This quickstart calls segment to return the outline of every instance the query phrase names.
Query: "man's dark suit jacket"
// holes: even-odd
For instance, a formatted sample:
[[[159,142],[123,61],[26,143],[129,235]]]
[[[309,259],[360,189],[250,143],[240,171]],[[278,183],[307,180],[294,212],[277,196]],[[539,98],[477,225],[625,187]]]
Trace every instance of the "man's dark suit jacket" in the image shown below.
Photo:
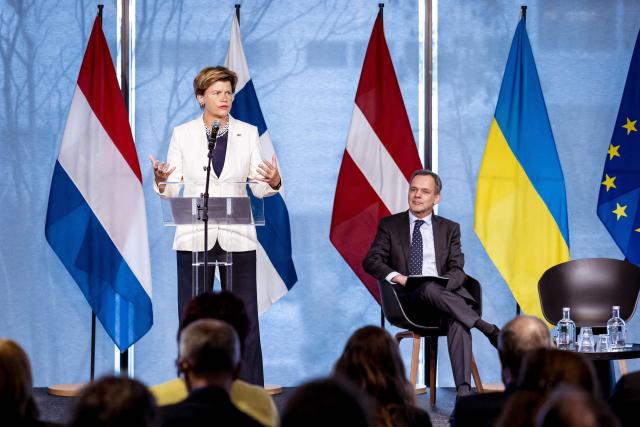
[[[395,271],[406,276],[409,270],[408,264],[410,245],[410,227],[408,210],[385,218],[380,221],[377,232],[371,247],[363,262],[364,270],[380,281],[384,280],[391,272]],[[447,289],[458,294],[466,299],[473,300],[470,294],[462,286],[466,278],[464,271],[464,255],[461,249],[459,224],[445,218],[432,214],[432,221],[436,267],[439,276],[448,278]]]
[[[191,426],[195,427],[206,426],[217,426],[260,427],[262,425],[235,407],[231,401],[229,395],[224,389],[214,386],[210,386],[191,391],[188,397],[183,401],[173,405],[168,405],[160,408],[163,427],[174,427]]]
[[[501,413],[508,399],[513,393],[513,388],[510,388],[502,392],[492,392],[466,396],[458,399],[451,417],[451,427],[490,427],[494,425]]]
[[[638,409],[640,406],[640,372],[632,372],[621,377],[621,378],[615,386],[611,396],[609,398],[609,404],[611,408],[620,421],[623,427],[638,425]]]

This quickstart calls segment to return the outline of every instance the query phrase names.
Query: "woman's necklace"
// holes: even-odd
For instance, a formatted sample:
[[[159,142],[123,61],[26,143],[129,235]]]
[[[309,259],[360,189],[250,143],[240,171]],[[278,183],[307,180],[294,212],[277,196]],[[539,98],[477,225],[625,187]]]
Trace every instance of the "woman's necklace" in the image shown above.
[[[227,120],[223,128],[218,130],[217,137],[218,138],[222,136],[227,133],[229,124],[229,121]],[[211,135],[212,128],[207,127],[207,126],[203,119],[203,126],[204,126],[207,137],[210,137]]]

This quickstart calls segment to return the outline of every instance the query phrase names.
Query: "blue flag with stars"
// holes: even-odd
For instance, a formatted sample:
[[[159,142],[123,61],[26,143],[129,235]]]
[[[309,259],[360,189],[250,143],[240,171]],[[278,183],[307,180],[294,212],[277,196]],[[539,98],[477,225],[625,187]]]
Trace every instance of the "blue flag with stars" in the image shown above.
[[[608,149],[599,193],[597,214],[628,261],[640,266],[640,135],[638,134],[640,113],[640,32],[636,41],[612,137]]]

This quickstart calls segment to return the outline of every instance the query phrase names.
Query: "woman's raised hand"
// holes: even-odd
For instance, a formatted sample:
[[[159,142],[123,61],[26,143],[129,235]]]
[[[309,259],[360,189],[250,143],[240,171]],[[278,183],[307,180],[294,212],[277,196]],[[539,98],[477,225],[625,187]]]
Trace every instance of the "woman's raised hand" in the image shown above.
[[[277,165],[275,154],[272,157],[271,162],[264,160],[262,162],[258,167],[257,172],[259,175],[258,180],[268,183],[271,187],[275,189],[279,189],[281,183],[281,179]]]
[[[176,167],[174,166],[172,167],[169,163],[161,162],[157,160],[151,155],[149,155],[149,160],[151,161],[154,173],[155,181],[158,186],[161,182],[165,182],[169,177]]]

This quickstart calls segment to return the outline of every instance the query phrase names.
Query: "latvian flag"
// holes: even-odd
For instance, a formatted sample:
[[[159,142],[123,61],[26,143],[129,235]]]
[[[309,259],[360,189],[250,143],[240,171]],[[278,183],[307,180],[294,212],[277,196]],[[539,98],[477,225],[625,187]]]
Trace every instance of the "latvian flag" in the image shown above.
[[[265,225],[256,227],[258,240],[257,259],[257,286],[258,310],[261,315],[274,303],[288,292],[298,280],[292,257],[291,236],[288,210],[284,198],[284,183],[278,194],[264,198],[264,209]],[[238,78],[231,115],[236,118],[257,127],[259,132],[263,158],[270,160],[275,152],[258,100],[250,75],[242,44],[238,18],[234,12],[231,27],[230,43],[225,60],[225,66],[234,71]]]
[[[102,19],[100,13],[95,20],[78,78],[52,179],[45,231],[48,242],[77,284],[106,331],[122,352],[145,334],[152,325],[151,281],[146,216],[140,168],[123,100],[102,28]]]
[[[375,235],[378,223],[381,218],[407,209],[408,182],[412,172],[422,167],[385,38],[381,13],[379,11],[367,49],[356,95],[354,108],[346,146],[337,182],[330,233],[330,240],[375,299],[379,301],[377,282],[362,269],[362,262]]]

